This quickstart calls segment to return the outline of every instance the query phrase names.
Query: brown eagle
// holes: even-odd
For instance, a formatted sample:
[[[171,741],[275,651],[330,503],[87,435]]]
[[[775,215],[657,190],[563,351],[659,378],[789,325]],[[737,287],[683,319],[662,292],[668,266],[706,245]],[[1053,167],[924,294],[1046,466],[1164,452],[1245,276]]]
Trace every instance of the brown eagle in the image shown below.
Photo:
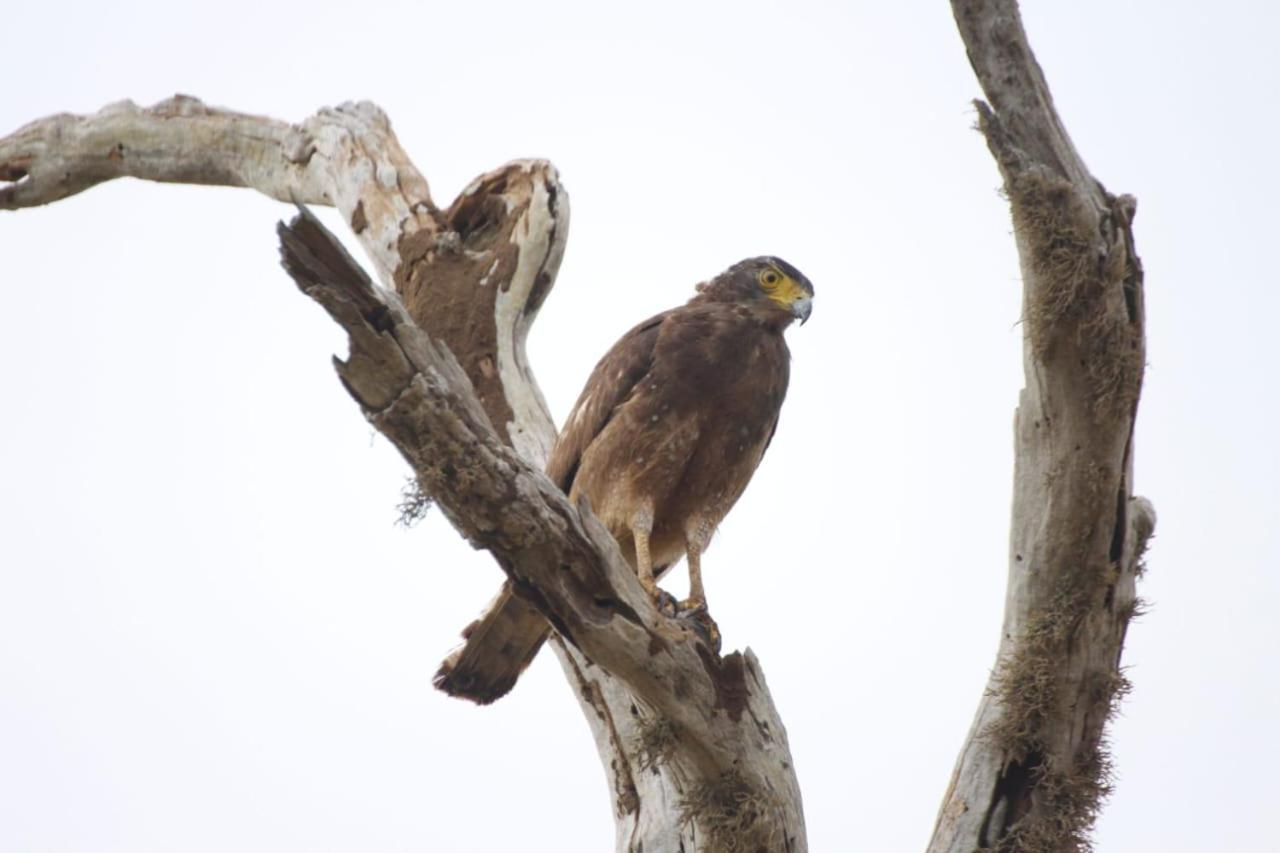
[[[814,287],[795,267],[773,256],[744,260],[702,285],[686,304],[654,316],[628,331],[595,366],[548,459],[546,473],[574,501],[583,495],[619,545],[647,591],[657,598],[656,580],[684,555],[689,566],[690,596],[680,609],[706,608],[700,558],[720,522],[742,494],[772,438],[788,384],[790,355],[782,333],[794,319],[808,320]],[[443,663],[433,682],[445,692],[481,703],[491,702],[508,693],[547,637],[551,627],[532,605],[517,596],[507,583],[482,617],[464,630],[465,643]]]

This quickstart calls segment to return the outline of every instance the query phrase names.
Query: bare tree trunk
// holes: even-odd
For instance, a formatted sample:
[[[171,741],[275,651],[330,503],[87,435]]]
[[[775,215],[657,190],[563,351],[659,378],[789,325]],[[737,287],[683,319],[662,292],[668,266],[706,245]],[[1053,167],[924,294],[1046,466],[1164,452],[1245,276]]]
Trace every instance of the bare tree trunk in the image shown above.
[[[49,203],[115,177],[251,187],[280,200],[335,205],[360,239],[387,291],[374,286],[319,224],[304,214],[281,228],[282,250],[291,275],[349,332],[352,351],[338,373],[372,423],[402,451],[424,489],[470,542],[492,552],[509,577],[558,629],[553,646],[587,716],[612,790],[619,850],[807,850],[799,791],[782,725],[752,653],[720,656],[682,623],[657,614],[605,531],[539,473],[556,432],[524,354],[525,336],[555,278],[568,231],[568,199],[549,163],[517,162],[480,177],[446,210],[439,209],[378,108],[363,103],[323,111],[299,126],[208,108],[195,99],[178,97],[144,110],[123,102],[90,117],[59,115],[27,125],[0,144],[0,208],[16,209]],[[1005,180],[1023,269],[1026,385],[1019,406],[1009,581],[1000,654],[940,811],[929,851],[1081,849],[1109,781],[1103,728],[1126,684],[1119,663],[1125,631],[1138,606],[1134,583],[1155,516],[1149,503],[1132,495],[1132,433],[1144,362],[1142,270],[1132,243],[1133,198],[1112,196],[1088,173],[1058,119],[1012,0],[952,0],[957,23],[990,104],[978,102],[979,123]]]
[[[1138,606],[1134,585],[1156,516],[1149,502],[1132,494],[1132,436],[1145,359],[1142,267],[1134,249],[1131,226],[1136,204],[1132,197],[1111,195],[1091,176],[1066,134],[1024,33],[1015,0],[952,0],[953,10],[971,62],[990,104],[976,101],[981,130],[1000,169],[1011,208],[1023,279],[1024,362],[1026,379],[1016,416],[1016,455],[1009,570],[1003,631],[997,662],[942,805],[929,850],[936,853],[991,849],[1003,851],[1071,851],[1089,848],[1088,835],[1111,780],[1104,728],[1128,686],[1119,663],[1125,632]]]
[[[568,202],[553,166],[541,161],[516,162],[476,179],[446,211],[432,204],[426,182],[401,149],[381,111],[367,102],[325,110],[298,126],[208,107],[181,95],[146,110],[124,101],[87,118],[63,114],[32,123],[0,142],[0,208],[17,209],[53,202],[114,177],[250,187],[280,200],[334,205],[357,234],[387,290],[373,284],[328,232],[305,212],[280,230],[285,267],[350,335],[350,355],[335,362],[341,379],[370,421],[406,456],[421,487],[471,543],[492,553],[519,591],[533,602],[558,630],[553,646],[586,714],[611,786],[619,851],[735,850],[807,850],[800,794],[784,729],[752,652],[721,656],[683,622],[657,613],[610,537],[589,512],[571,505],[540,471],[556,432],[525,356],[525,336],[555,278],[567,236]]]

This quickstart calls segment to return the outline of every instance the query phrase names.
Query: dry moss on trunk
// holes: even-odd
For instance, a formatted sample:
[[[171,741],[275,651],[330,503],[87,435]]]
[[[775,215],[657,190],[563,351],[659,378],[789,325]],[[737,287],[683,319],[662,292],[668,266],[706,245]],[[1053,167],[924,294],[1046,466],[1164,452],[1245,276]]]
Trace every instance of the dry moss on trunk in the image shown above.
[[[1036,359],[1045,363],[1060,357],[1077,359],[1088,376],[1090,404],[1096,419],[1107,420],[1130,415],[1136,406],[1144,367],[1144,350],[1141,329],[1136,323],[1141,267],[1127,245],[1136,204],[1131,197],[1104,195],[1109,207],[1101,209],[1070,183],[1036,168],[1016,173],[1006,172],[1006,193],[1025,266],[1031,273],[1024,312],[1027,340]],[[1126,301],[1125,310],[1117,312],[1113,300],[1118,296]]]
[[[731,770],[716,779],[698,781],[686,790],[679,807],[683,822],[695,826],[701,836],[699,850],[717,853],[769,853],[790,849],[779,835],[780,822],[773,817],[783,806],[778,796],[750,785],[741,774]]]

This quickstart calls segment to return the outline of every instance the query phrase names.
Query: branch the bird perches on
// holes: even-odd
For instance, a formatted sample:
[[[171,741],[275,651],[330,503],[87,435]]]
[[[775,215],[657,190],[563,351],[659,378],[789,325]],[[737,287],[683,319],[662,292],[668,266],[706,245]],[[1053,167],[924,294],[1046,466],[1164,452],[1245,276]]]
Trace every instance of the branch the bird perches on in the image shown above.
[[[17,209],[56,201],[113,177],[250,187],[278,200],[335,205],[364,246],[384,287],[376,286],[316,219],[304,210],[279,232],[285,266],[301,288],[349,333],[350,354],[335,362],[340,378],[370,420],[403,453],[420,485],[471,544],[489,550],[516,586],[540,608],[559,632],[552,644],[592,730],[612,793],[618,850],[807,849],[799,790],[785,732],[752,652],[719,655],[697,631],[656,611],[609,535],[585,508],[572,506],[540,471],[556,433],[524,353],[527,333],[556,276],[568,230],[568,197],[550,163],[520,160],[479,177],[445,210],[432,203],[426,182],[401,149],[383,112],[367,102],[323,110],[298,126],[210,107],[181,95],[145,110],[125,101],[86,117],[59,115],[28,125],[0,142],[0,177],[16,182],[0,190],[0,208]]]

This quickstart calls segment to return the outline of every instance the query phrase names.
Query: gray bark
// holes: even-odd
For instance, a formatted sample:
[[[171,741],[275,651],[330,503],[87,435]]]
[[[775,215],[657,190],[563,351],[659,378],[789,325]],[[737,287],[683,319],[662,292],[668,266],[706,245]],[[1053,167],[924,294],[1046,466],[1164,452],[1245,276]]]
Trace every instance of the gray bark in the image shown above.
[[[525,337],[554,280],[567,237],[568,201],[554,168],[542,161],[519,161],[477,178],[446,211],[432,204],[426,182],[403,153],[383,113],[367,102],[325,110],[298,126],[208,107],[181,95],[145,110],[126,102],[86,117],[62,115],[36,121],[0,142],[0,207],[13,210],[56,201],[113,177],[250,187],[277,199],[336,206],[362,242],[384,287],[373,284],[318,222],[304,213],[280,230],[286,266],[301,288],[324,307],[349,334],[350,354],[336,363],[340,378],[372,423],[401,450],[421,486],[468,541],[491,552],[519,590],[535,603],[558,631],[553,645],[590,725],[612,790],[619,851],[807,849],[799,790],[785,732],[752,652],[721,656],[685,623],[657,612],[607,533],[584,507],[573,507],[540,471],[556,432],[525,355]]]
[[[1088,848],[1090,829],[1111,782],[1104,727],[1129,686],[1119,663],[1127,626],[1140,605],[1135,589],[1142,553],[1156,523],[1152,505],[1132,492],[1133,430],[1145,359],[1142,267],[1133,245],[1134,198],[1110,194],[1087,170],[1055,111],[1050,93],[1027,41],[1014,0],[952,0],[956,22],[988,102],[976,102],[980,128],[999,167],[1010,203],[1022,271],[1025,385],[1016,414],[1014,493],[1005,616],[996,664],[948,788],[929,847],[931,853],[992,849],[1004,851],[1068,851]]]
[[[63,115],[37,121],[0,142],[0,208],[16,209],[49,203],[114,177],[250,187],[280,200],[336,205],[361,241],[384,288],[371,283],[318,224],[302,215],[282,231],[286,261],[298,282],[350,334],[351,354],[336,367],[368,418],[403,452],[423,488],[471,543],[487,549],[560,632],[552,644],[593,732],[612,793],[619,850],[807,850],[800,796],[783,727],[751,651],[721,657],[685,624],[657,614],[607,534],[584,508],[574,507],[539,472],[556,432],[525,356],[524,338],[555,278],[567,235],[568,197],[549,163],[521,161],[480,177],[445,211],[435,206],[423,179],[400,148],[384,115],[370,104],[343,105],[295,125],[210,108],[180,96],[145,110],[125,102],[88,117]],[[929,850],[1080,850],[1110,783],[1104,728],[1127,684],[1119,664],[1126,628],[1140,605],[1134,588],[1155,511],[1132,491],[1133,428],[1144,363],[1143,276],[1132,238],[1133,198],[1109,194],[1088,172],[1062,126],[1011,0],[952,0],[957,23],[989,103],[978,102],[979,124],[1000,169],[1011,205],[1023,275],[1026,385],[1017,410],[1014,500],[1005,615],[997,662],[945,796]]]

